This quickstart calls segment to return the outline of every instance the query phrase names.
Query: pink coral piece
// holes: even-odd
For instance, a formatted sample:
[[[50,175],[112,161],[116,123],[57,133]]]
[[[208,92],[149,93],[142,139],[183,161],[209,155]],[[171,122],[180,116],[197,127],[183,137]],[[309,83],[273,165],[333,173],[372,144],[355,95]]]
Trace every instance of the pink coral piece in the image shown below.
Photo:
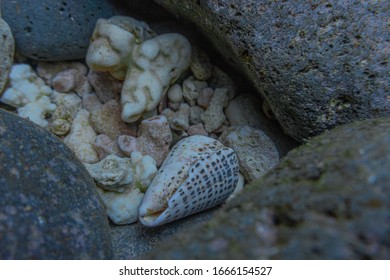
[[[120,148],[125,155],[129,156],[132,152],[137,151],[144,155],[148,155],[152,157],[156,162],[157,166],[161,165],[167,155],[169,151],[170,144],[172,143],[172,136],[168,121],[165,116],[159,115],[145,120],[141,122],[137,138],[129,136],[124,135],[118,136],[118,143]]]

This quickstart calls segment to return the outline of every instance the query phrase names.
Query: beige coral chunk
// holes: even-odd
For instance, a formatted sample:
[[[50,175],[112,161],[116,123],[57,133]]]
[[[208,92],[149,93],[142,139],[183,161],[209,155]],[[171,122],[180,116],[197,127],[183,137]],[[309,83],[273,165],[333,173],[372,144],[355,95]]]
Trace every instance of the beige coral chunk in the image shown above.
[[[74,93],[70,93],[66,94],[57,92],[58,91],[53,91],[51,98],[53,102],[58,106],[50,119],[49,127],[48,125],[49,130],[58,135],[66,135],[69,131],[73,120],[76,114],[82,107],[82,100],[78,95]]]
[[[227,107],[228,101],[228,88],[217,88],[214,92],[214,94],[212,98],[209,106],[206,111],[202,114],[201,118],[204,124],[206,131],[211,132],[217,129],[223,124],[226,119],[226,117],[223,110],[226,105]]]
[[[149,156],[143,156],[138,152],[132,152],[130,158],[122,158],[112,155],[97,163],[93,164],[85,164],[86,168],[97,183],[100,188],[97,189],[106,207],[107,214],[112,221],[116,224],[129,224],[138,221],[138,209],[146,190],[157,173],[157,169],[155,161]]]
[[[110,155],[102,160],[96,163],[91,164],[85,163],[84,164],[89,173],[94,179],[98,186],[106,190],[122,192],[127,185],[133,182],[134,176],[133,177],[131,158],[121,158],[114,155]]]
[[[111,99],[120,100],[120,94],[123,86],[123,82],[119,80],[114,78],[109,72],[101,72],[90,70],[87,77],[89,82],[92,86],[99,100],[103,103],[107,102]]]
[[[136,127],[128,125],[121,119],[121,107],[119,103],[115,100],[111,100],[91,112],[91,124],[96,132],[99,134],[104,134],[108,136],[113,139],[117,139],[118,136],[123,135],[129,135],[136,136]]]
[[[2,19],[0,14],[0,97],[7,83],[9,73],[13,62],[13,58],[15,46],[14,39],[11,31],[7,23]]]
[[[115,155],[119,157],[123,157],[124,156],[120,149],[118,144],[116,140],[115,141],[108,136],[104,134],[99,134],[96,138],[94,145],[95,149],[98,153],[101,160],[108,156],[109,155]]]
[[[77,112],[77,114],[74,119],[69,133],[64,139],[64,143],[74,152],[76,156],[81,162],[86,163],[93,163],[99,161],[99,157],[97,153],[94,148],[94,143],[97,135],[90,124],[89,118],[90,114],[87,110],[83,109]]]
[[[146,112],[150,111],[156,108],[170,85],[177,80],[182,73],[189,67],[191,54],[191,45],[185,37],[179,34],[173,33],[164,34],[148,40],[143,43],[132,52],[132,57],[123,87],[121,95],[122,111],[122,119],[127,122],[135,122]]]
[[[169,152],[169,148],[172,141],[172,135],[166,116],[159,115],[143,121],[142,122],[139,131],[139,135],[137,138],[135,137],[123,135],[118,137],[118,143],[120,148],[124,154],[129,155],[133,152],[136,151],[140,152],[143,155],[148,155],[152,157],[156,162],[157,166],[160,166]]]
[[[126,77],[126,73],[128,65],[128,58],[136,45],[153,36],[154,32],[149,27],[146,23],[137,20],[130,17],[119,16],[115,16],[109,19],[99,19],[94,30],[89,48],[86,57],[86,61],[90,68],[96,71],[107,71],[116,78],[122,80]]]
[[[99,194],[106,208],[107,215],[112,221],[114,223],[118,225],[122,225],[134,223],[138,220],[138,210],[144,196],[144,194],[137,187],[132,187],[127,189],[122,193],[107,191],[97,188]]]
[[[75,61],[68,62],[64,61],[58,62],[52,62],[40,61],[37,66],[37,72],[38,76],[42,78],[48,85],[51,85],[52,79],[55,76],[60,72],[68,70],[73,69],[78,71],[80,75],[85,76],[86,76],[87,72],[87,68],[83,63]]]
[[[212,66],[208,57],[207,54],[198,47],[194,46],[192,52],[191,70],[197,80],[204,81],[210,78],[212,74]]]

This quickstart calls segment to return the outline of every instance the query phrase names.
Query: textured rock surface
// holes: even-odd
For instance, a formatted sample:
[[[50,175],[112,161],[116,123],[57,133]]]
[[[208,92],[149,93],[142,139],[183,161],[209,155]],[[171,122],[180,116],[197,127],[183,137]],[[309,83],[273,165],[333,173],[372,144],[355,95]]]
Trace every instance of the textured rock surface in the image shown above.
[[[288,151],[297,146],[299,144],[293,139],[284,133],[277,122],[266,117],[266,116],[260,109],[262,106],[260,98],[254,94],[241,94],[228,103],[229,104],[225,110],[225,114],[231,126],[249,126],[264,131],[274,142],[278,150],[280,157],[286,155]]]
[[[62,1],[58,0],[46,1],[28,0],[30,1],[18,1],[3,0],[1,3],[1,11],[4,19],[8,22],[15,37],[17,51],[25,56],[39,60],[62,60],[79,59],[85,57],[91,35],[97,19],[102,18],[109,17],[119,12],[123,12],[123,5],[116,5],[118,1],[100,0],[99,1],[93,0],[82,1],[68,0]]]
[[[213,214],[218,208],[204,211],[182,219],[170,224],[166,224],[156,228],[149,228],[144,226],[139,222],[134,224],[117,226],[112,224],[110,225],[112,238],[112,243],[114,254],[114,259],[132,259],[140,257],[149,252],[160,244],[167,241],[175,235],[187,229],[192,229],[194,226],[203,224],[212,217]]]
[[[0,259],[107,259],[112,257],[111,244],[109,226],[105,212],[96,192],[94,182],[82,165],[64,144],[49,133],[30,122],[6,111],[0,110],[0,233]]]
[[[318,134],[328,128],[357,119],[366,119],[390,114],[390,103],[388,99],[389,85],[388,75],[390,67],[387,61],[390,46],[388,31],[388,22],[390,2],[349,0],[311,1],[300,2],[240,0],[215,0],[193,1],[154,0],[176,14],[195,23],[229,61],[242,71],[254,82],[257,89],[267,100],[286,133],[299,140]]]
[[[241,126],[237,127],[230,127],[219,137],[219,141],[226,146],[232,148],[236,153],[239,160],[241,174],[242,173],[247,181],[251,183],[254,179],[258,179],[263,176],[278,165],[279,161],[279,155],[274,143],[263,131],[247,126]]]
[[[0,13],[0,98],[4,89],[8,79],[8,75],[13,62],[13,58],[15,45],[13,36],[11,31],[8,25],[1,17],[1,10]]]
[[[211,221],[204,225],[178,235],[143,258],[175,259],[390,259],[390,224],[389,220],[390,196],[390,118],[373,120],[357,122],[337,128],[311,140],[306,144],[290,152],[275,170],[250,186],[223,208]]]

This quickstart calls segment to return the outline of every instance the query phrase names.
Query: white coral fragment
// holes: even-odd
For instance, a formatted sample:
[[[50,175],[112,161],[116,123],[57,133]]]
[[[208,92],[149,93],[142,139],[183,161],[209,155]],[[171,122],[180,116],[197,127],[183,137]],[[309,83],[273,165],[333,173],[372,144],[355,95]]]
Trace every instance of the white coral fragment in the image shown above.
[[[130,158],[121,158],[114,155],[110,155],[98,162],[93,164],[84,164],[84,165],[99,187],[103,189],[112,191],[123,192],[125,186],[129,184],[133,181],[133,175],[131,171],[132,165]]]
[[[179,34],[171,33],[160,35],[146,41],[137,48],[133,54],[133,62],[129,64],[129,69],[122,89],[121,102],[123,107],[122,114],[122,119],[127,122],[133,122],[139,119],[143,113],[150,111],[157,107],[163,95],[168,89],[169,85],[178,79],[181,74],[189,67],[191,52],[191,48],[190,44],[186,38]]]
[[[16,64],[12,66],[10,74],[10,87],[5,90],[1,98],[1,101],[7,104],[18,108],[17,113],[22,117],[27,118],[39,125],[44,127],[48,124],[46,117],[55,111],[56,105],[51,102],[49,96],[51,95],[52,91],[50,87],[46,86],[43,80],[39,78],[29,65],[25,64]]]
[[[69,134],[64,138],[64,142],[75,154],[80,161],[84,163],[93,163],[99,161],[99,157],[98,154],[94,148],[94,143],[97,136],[95,132],[89,122],[90,114],[86,109],[81,109],[76,115],[73,121]]]
[[[116,78],[124,81],[121,94],[122,112],[121,117],[126,122],[135,122],[144,114],[156,108],[171,83],[175,82],[184,71],[189,68],[191,55],[191,45],[184,36],[174,33],[164,34],[151,38],[154,34],[145,23],[136,20],[129,17],[115,17],[107,20],[99,19],[92,37],[92,42],[88,50],[86,60],[91,69],[98,71],[107,71]]]
[[[90,174],[99,186],[98,191],[106,207],[107,214],[115,224],[128,224],[138,221],[138,212],[139,206],[143,198],[144,194],[157,172],[156,162],[149,156],[143,156],[138,152],[133,152],[130,158],[121,158],[112,154],[99,162],[94,164],[84,164]]]

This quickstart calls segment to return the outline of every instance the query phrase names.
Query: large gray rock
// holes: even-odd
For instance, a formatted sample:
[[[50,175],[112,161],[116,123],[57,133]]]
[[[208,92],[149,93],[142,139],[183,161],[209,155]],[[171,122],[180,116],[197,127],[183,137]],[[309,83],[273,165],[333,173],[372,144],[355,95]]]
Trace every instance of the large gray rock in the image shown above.
[[[14,39],[11,31],[8,25],[1,17],[1,12],[0,15],[0,98],[7,83],[10,70],[11,66],[13,62],[14,48]]]
[[[27,120],[21,118],[16,115],[0,109],[0,249],[0,259],[107,259],[112,258],[112,248],[108,221],[104,209],[96,191],[96,186],[84,167],[67,147],[58,139],[47,131]]]
[[[31,0],[26,1],[18,0],[1,0],[1,12],[4,18],[10,26],[16,41],[16,48],[19,53],[31,58],[39,60],[63,60],[80,59],[84,58],[86,53],[95,24],[97,19],[110,17],[118,13],[125,12],[124,6],[116,3],[118,1],[102,0],[87,0],[83,1],[67,0],[53,0],[49,1]]]
[[[249,77],[259,91],[267,100],[286,133],[300,141],[337,125],[356,120],[390,115],[389,88],[388,74],[390,70],[390,66],[387,61],[390,44],[388,28],[388,19],[390,15],[390,1],[329,0],[331,1],[213,0],[192,1],[154,0],[175,14],[196,24],[221,52],[226,59]]]
[[[250,186],[229,203],[206,224],[178,235],[143,257],[162,259],[384,259],[390,259],[390,118],[362,121],[340,127],[312,139],[306,144],[290,152],[275,170]]]

